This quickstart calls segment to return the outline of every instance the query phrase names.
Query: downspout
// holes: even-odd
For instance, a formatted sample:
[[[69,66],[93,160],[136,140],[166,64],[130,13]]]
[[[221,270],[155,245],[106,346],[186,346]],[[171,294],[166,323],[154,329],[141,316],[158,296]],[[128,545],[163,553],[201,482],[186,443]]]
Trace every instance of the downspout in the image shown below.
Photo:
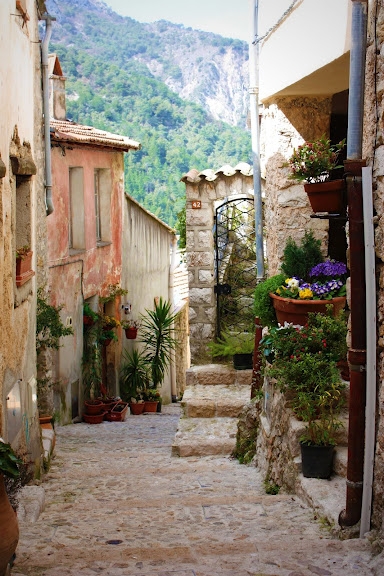
[[[366,391],[366,312],[364,234],[362,180],[362,172],[365,162],[362,158],[362,136],[363,120],[367,17],[367,0],[352,0],[352,21],[350,63],[350,81],[348,114],[347,159],[344,164],[347,184],[349,232],[350,306],[351,327],[350,332],[350,347],[348,351],[348,360],[350,368],[350,385],[348,451],[346,507],[339,515],[339,524],[344,527],[354,525],[360,520],[362,504]]]
[[[252,147],[253,169],[254,200],[255,214],[256,261],[257,265],[257,279],[263,279],[265,274],[264,267],[263,240],[263,221],[262,208],[261,185],[259,122],[259,50],[258,27],[258,0],[252,0],[251,5],[252,10],[253,34],[249,49],[250,63],[250,85],[249,89],[250,99],[251,137]]]
[[[176,266],[176,261],[177,239],[174,234],[171,243],[171,261],[169,277],[169,298],[172,305],[172,309],[174,313],[175,308],[174,295],[174,274]],[[171,396],[172,402],[176,402],[177,398],[176,373],[176,359],[175,350],[171,350],[170,372],[171,384]],[[173,323],[171,334],[172,338],[174,338],[174,325]]]
[[[41,45],[42,74],[43,88],[43,103],[44,125],[45,157],[45,193],[46,215],[50,215],[54,210],[52,198],[52,185],[51,162],[50,122],[49,101],[49,84],[48,61],[48,51],[49,43],[52,31],[52,21],[56,21],[56,18],[46,13],[42,16],[42,20],[45,20],[45,35]]]

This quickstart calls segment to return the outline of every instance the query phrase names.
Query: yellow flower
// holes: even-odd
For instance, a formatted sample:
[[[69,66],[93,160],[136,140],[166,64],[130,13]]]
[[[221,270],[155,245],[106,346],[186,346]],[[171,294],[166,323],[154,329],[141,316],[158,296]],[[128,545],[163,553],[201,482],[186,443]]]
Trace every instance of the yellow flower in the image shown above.
[[[302,299],[310,299],[313,297],[313,293],[309,288],[305,288],[305,289],[299,291],[299,298]]]

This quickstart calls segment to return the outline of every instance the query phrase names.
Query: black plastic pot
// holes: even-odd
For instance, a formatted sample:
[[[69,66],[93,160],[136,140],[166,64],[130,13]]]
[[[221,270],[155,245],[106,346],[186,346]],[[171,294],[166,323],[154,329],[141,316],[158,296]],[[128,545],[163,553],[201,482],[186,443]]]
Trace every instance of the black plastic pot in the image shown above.
[[[245,354],[234,354],[233,357],[233,365],[236,370],[252,369],[253,367],[253,354],[251,353],[247,353]]]
[[[327,446],[309,445],[301,443],[302,469],[303,476],[309,478],[315,478],[326,479],[330,477],[332,473],[333,466],[334,446],[332,445]]]

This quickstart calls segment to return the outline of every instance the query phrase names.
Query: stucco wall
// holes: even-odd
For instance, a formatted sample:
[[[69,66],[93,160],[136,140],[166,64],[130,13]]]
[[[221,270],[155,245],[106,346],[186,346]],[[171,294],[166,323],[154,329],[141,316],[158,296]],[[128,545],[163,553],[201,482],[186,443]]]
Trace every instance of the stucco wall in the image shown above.
[[[51,304],[62,307],[61,318],[64,324],[71,323],[75,335],[62,338],[62,346],[53,359],[52,381],[60,383],[54,386],[51,402],[53,408],[59,413],[61,422],[69,422],[76,413],[76,404],[81,415],[83,392],[81,385],[81,361],[83,350],[83,300],[93,297],[108,295],[108,285],[119,284],[121,279],[121,240],[123,217],[123,153],[75,146],[65,147],[65,154],[53,142],[52,153],[52,196],[55,210],[48,218],[49,283]],[[83,167],[83,190],[85,245],[83,250],[74,250],[69,247],[68,223],[70,210],[69,173],[71,167]],[[110,214],[112,235],[111,241],[97,244],[96,239],[94,191],[94,169],[103,169],[110,170],[111,182],[109,205],[103,208]],[[107,347],[106,354],[108,387],[111,393],[117,393],[118,370],[123,336],[123,331],[117,330],[119,342],[113,342]],[[109,314],[119,317],[119,302],[115,302],[115,310],[108,310]],[[81,206],[75,205],[74,210],[81,211]]]
[[[2,353],[0,365],[0,434],[5,440],[12,439],[13,446],[26,456],[27,460],[35,463],[37,470],[40,466],[41,448],[36,398],[36,378],[35,327],[36,305],[36,279],[45,276],[45,260],[42,248],[42,235],[45,229],[44,188],[44,161],[41,130],[42,120],[42,105],[40,59],[40,48],[38,42],[38,19],[35,0],[26,0],[26,6],[30,20],[24,23],[17,13],[14,0],[5,0],[0,3],[0,20],[2,24],[2,32],[0,36],[0,52],[7,55],[0,68],[0,148],[1,158],[6,167],[5,177],[0,179],[0,265],[2,281],[0,285],[0,346]],[[28,150],[38,172],[28,178],[30,210],[28,216],[30,224],[29,238],[33,252],[33,268],[38,274],[18,289],[15,283],[15,259],[17,227],[21,223],[16,218],[16,178],[13,174],[10,162],[11,147],[16,156]],[[20,393],[21,407],[16,409],[15,418],[11,409],[7,412],[7,397]]]
[[[155,297],[169,300],[169,286],[170,252],[173,235],[172,230],[146,211],[133,199],[126,195],[124,206],[124,219],[122,261],[122,287],[128,290],[128,294],[123,298],[131,304],[131,313],[126,316],[121,309],[121,319],[139,319],[141,314],[145,314],[146,309],[153,310]],[[171,399],[171,385],[170,374],[168,371],[161,391],[164,403],[169,403]],[[123,347],[129,350],[140,345],[137,340],[127,340],[123,335]]]

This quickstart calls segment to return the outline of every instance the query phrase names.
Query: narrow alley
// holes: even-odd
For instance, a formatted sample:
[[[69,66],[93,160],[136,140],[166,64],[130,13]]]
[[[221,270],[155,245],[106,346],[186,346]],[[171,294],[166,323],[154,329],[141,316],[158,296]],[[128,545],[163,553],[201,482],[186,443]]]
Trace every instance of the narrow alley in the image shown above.
[[[328,529],[297,498],[287,494],[267,495],[257,469],[245,466],[227,457],[180,458],[171,456],[171,447],[179,416],[179,405],[164,406],[162,413],[127,417],[125,422],[105,422],[99,425],[75,424],[58,428],[55,455],[52,465],[43,485],[45,490],[45,508],[35,523],[27,519],[20,522],[20,538],[12,576],[90,576],[96,574],[115,576],[302,576],[377,575],[384,574],[365,540],[334,540]]]

